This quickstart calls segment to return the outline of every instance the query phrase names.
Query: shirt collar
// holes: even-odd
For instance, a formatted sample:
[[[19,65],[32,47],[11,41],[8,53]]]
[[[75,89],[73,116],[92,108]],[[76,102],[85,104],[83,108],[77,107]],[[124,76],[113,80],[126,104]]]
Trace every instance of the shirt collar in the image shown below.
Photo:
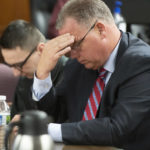
[[[120,39],[119,41],[114,49],[111,54],[109,58],[105,64],[104,67],[104,69],[108,71],[109,72],[113,73],[115,69],[115,63],[118,50],[120,42]]]

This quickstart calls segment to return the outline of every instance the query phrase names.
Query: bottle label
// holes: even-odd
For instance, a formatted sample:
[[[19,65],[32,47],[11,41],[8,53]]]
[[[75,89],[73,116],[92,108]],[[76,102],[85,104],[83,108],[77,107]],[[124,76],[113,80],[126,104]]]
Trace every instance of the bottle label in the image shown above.
[[[8,113],[2,113],[4,114],[0,113],[0,125],[7,125],[10,121],[10,114]]]

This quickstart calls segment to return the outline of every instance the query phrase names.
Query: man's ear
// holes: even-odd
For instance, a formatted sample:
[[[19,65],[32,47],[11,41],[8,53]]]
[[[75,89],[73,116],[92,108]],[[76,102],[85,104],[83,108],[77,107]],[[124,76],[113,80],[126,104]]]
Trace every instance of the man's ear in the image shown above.
[[[45,45],[45,43],[39,43],[37,47],[37,51],[39,55],[41,55]]]
[[[104,38],[106,33],[106,29],[105,24],[99,21],[98,21],[96,25],[98,31],[102,39],[103,38]]]

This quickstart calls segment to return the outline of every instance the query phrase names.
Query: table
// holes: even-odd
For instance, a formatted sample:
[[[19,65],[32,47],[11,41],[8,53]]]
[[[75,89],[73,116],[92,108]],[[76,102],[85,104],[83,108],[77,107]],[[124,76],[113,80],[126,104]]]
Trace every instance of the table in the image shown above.
[[[122,150],[114,147],[104,146],[94,146],[80,145],[65,145],[62,143],[54,143],[54,147],[53,150]],[[2,126],[0,126],[0,150],[1,150],[3,146],[1,145],[3,145],[4,135],[4,127]]]
[[[54,148],[54,150],[122,150],[114,147],[104,146],[94,146],[80,145],[66,145],[59,143],[55,143]]]

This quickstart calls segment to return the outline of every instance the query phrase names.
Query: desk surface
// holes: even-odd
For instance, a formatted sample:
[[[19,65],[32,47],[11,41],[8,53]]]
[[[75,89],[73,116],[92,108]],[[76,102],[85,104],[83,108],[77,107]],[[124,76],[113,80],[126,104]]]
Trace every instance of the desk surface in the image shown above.
[[[102,146],[94,146],[80,145],[65,145],[61,143],[54,143],[54,147],[53,150],[122,150],[114,147]],[[3,126],[0,126],[0,150],[2,148],[4,135],[4,130]]]
[[[91,146],[77,145],[66,145],[58,143],[55,143],[54,150],[122,150],[114,147],[102,146]]]

